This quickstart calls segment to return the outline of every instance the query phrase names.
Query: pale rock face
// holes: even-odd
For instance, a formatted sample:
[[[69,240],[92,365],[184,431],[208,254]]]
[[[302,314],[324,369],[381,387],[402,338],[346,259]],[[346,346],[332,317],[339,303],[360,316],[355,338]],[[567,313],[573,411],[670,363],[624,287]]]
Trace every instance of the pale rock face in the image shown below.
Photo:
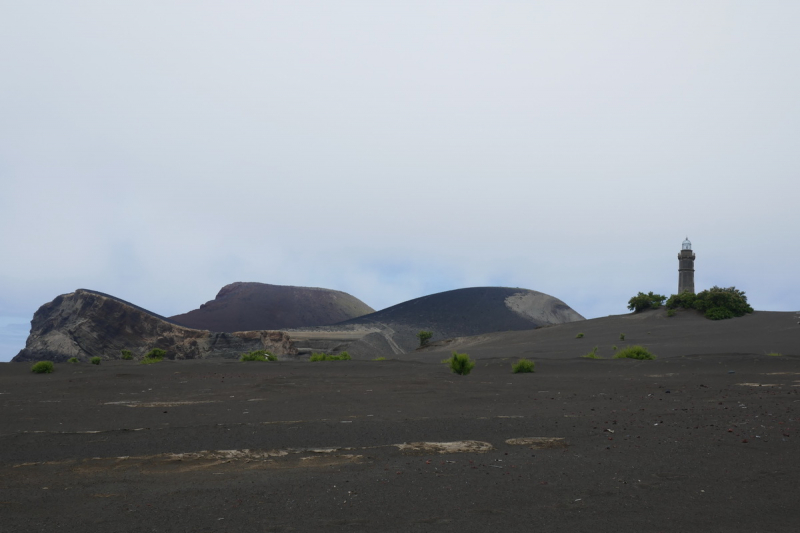
[[[297,352],[288,336],[284,332],[267,330],[229,333],[215,333],[182,327],[160,316],[117,298],[92,291],[80,289],[75,292],[59,296],[43,306],[34,314],[31,331],[24,348],[12,361],[50,360],[58,362],[74,357],[84,360],[96,356],[106,359],[120,359],[122,349],[130,350],[134,356],[141,356],[154,348],[166,349],[168,358],[183,359],[214,357],[237,357],[243,352],[265,349],[279,355],[293,355]]]
[[[509,296],[505,300],[505,305],[515,313],[540,325],[549,325],[584,320],[584,317],[569,307],[563,301],[543,293],[535,291],[526,290]]]

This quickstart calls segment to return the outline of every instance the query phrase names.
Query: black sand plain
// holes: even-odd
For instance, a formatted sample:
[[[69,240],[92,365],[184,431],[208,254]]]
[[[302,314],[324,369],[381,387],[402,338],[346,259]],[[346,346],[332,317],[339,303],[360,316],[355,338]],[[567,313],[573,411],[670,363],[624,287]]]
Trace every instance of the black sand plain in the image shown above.
[[[652,327],[630,326],[634,319],[613,317],[575,324],[456,341],[389,361],[363,361],[243,363],[229,360],[168,361],[146,366],[133,361],[104,361],[100,366],[57,364],[53,375],[32,375],[29,363],[0,364],[0,532],[62,531],[190,531],[798,531],[798,504],[800,388],[800,328],[793,313],[760,313],[721,324],[690,316],[661,320],[655,312],[635,319]],[[647,344],[660,358],[654,361],[589,360],[578,357],[600,343],[599,355],[611,355],[609,344],[627,324],[626,344]],[[478,364],[469,376],[457,376],[438,361],[452,345],[475,356]],[[511,374],[513,359],[529,351],[537,363],[535,374]],[[586,335],[576,340],[574,327]]]

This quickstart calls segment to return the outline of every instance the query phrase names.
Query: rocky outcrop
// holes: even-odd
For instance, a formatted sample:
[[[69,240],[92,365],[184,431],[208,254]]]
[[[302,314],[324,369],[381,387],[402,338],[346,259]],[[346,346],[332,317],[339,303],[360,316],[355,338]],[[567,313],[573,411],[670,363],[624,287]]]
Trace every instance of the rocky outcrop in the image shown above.
[[[199,309],[171,317],[172,321],[187,327],[227,332],[269,329],[267,330],[329,325],[374,312],[372,308],[360,300],[345,292],[319,288],[284,286],[250,282],[237,282],[225,286],[218,293],[215,299],[204,304]]]
[[[74,356],[83,361],[96,355],[105,359],[119,359],[121,349],[130,350],[134,356],[142,356],[154,347],[167,350],[167,357],[173,359],[192,359],[212,357],[237,357],[244,352],[265,349],[282,356],[298,354],[291,339],[281,331],[262,330],[219,333],[189,328],[117,298],[90,290],[80,289],[75,292],[59,296],[52,301],[40,307],[33,316],[31,331],[24,348],[12,361],[50,360],[58,363]]]

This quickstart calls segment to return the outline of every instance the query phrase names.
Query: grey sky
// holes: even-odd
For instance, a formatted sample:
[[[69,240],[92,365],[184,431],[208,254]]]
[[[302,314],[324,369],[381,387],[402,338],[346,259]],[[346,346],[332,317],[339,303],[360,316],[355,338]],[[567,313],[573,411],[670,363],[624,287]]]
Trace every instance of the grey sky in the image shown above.
[[[0,314],[2,325],[24,323],[43,302],[80,287],[108,292],[165,315],[187,311],[214,297],[220,286],[236,281],[318,286],[348,291],[377,309],[440,290],[483,285],[520,286],[556,295],[588,318],[624,312],[627,299],[638,291],[676,292],[679,243],[688,235],[697,254],[697,288],[734,285],[745,291],[756,309],[800,310],[800,289],[797,282],[800,175],[800,4],[791,2],[563,2],[288,2],[0,2]],[[0,335],[0,360],[9,360],[22,346],[17,329]]]

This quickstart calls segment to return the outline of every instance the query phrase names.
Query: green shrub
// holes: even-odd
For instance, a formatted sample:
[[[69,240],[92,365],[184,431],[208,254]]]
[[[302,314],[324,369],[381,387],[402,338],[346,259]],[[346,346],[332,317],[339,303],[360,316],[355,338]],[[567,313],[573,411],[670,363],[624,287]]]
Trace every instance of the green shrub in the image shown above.
[[[454,351],[451,357],[443,361],[448,363],[452,371],[460,375],[468,375],[475,366],[475,362],[471,360],[467,353],[460,354]]]
[[[744,291],[739,291],[735,287],[723,288],[716,286],[694,295],[686,292],[677,295],[672,295],[667,302],[668,307],[673,309],[680,308],[695,309],[703,313],[705,317],[714,320],[720,320],[743,316],[754,311],[748,303]]]
[[[578,333],[575,338],[582,338],[584,337],[584,333]]]
[[[96,356],[90,359],[91,364],[98,365],[100,365],[101,361],[101,358]]]
[[[676,310],[674,309],[668,309],[667,312],[667,317],[674,317],[676,314]]]
[[[625,335],[624,333],[620,333],[619,339],[621,340],[625,340]]]
[[[780,353],[775,352],[771,352],[766,354],[768,356],[774,356],[778,357],[783,355]]]
[[[309,360],[312,362],[325,361],[332,361],[351,360],[351,356],[346,352],[342,352],[337,355],[328,354],[324,353],[312,353],[312,354]]]
[[[34,373],[52,373],[54,370],[54,364],[50,361],[40,361],[32,365],[31,370]]]
[[[582,355],[583,358],[594,359],[603,359],[597,355],[597,352],[598,348],[596,345],[590,352],[583,356]]]
[[[67,360],[68,363],[74,363],[72,364],[79,363],[79,361],[76,357],[72,357]]]
[[[512,373],[531,373],[535,372],[535,363],[532,361],[523,358],[518,361],[512,365]]]
[[[372,360],[374,361],[385,361],[386,359],[386,357],[378,357],[374,359]]]
[[[661,306],[666,299],[666,296],[656,294],[651,291],[647,294],[640,292],[629,300],[628,305],[628,309],[637,312],[650,308],[657,308]]]
[[[123,349],[122,351],[121,349],[121,359],[126,360],[132,360],[133,356],[130,350]]]
[[[723,288],[715,286],[697,294],[694,304],[695,309],[708,314],[708,310],[716,310],[719,315],[718,309],[723,309],[729,312],[732,316],[737,317],[754,312],[753,308],[747,303],[747,298],[744,291],[739,291],[735,287]]]
[[[149,351],[143,358],[140,362],[140,364],[152,364],[160,362],[166,357],[167,352],[162,349],[155,348]]]
[[[704,314],[705,317],[712,320],[720,320],[733,318],[737,316],[729,309],[719,306],[717,306],[706,310]]]
[[[165,358],[167,354],[166,350],[155,348],[151,350],[145,355],[146,358],[155,359],[161,359]]]
[[[251,352],[247,353],[243,353],[240,358],[240,361],[277,361],[277,356],[268,351],[264,350],[258,350]]]
[[[696,295],[690,292],[681,292],[683,293],[671,295],[666,302],[666,307],[669,309],[675,309],[680,308],[693,309],[696,298]]]
[[[619,348],[615,345],[613,345],[612,348],[613,351],[615,351]]]
[[[424,330],[420,330],[416,335],[419,340],[419,346],[422,347],[428,344],[428,341],[433,337],[433,332]]]
[[[654,355],[645,348],[639,345],[629,346],[624,348],[614,355],[614,359],[628,358],[642,360],[653,360],[657,357]]]

